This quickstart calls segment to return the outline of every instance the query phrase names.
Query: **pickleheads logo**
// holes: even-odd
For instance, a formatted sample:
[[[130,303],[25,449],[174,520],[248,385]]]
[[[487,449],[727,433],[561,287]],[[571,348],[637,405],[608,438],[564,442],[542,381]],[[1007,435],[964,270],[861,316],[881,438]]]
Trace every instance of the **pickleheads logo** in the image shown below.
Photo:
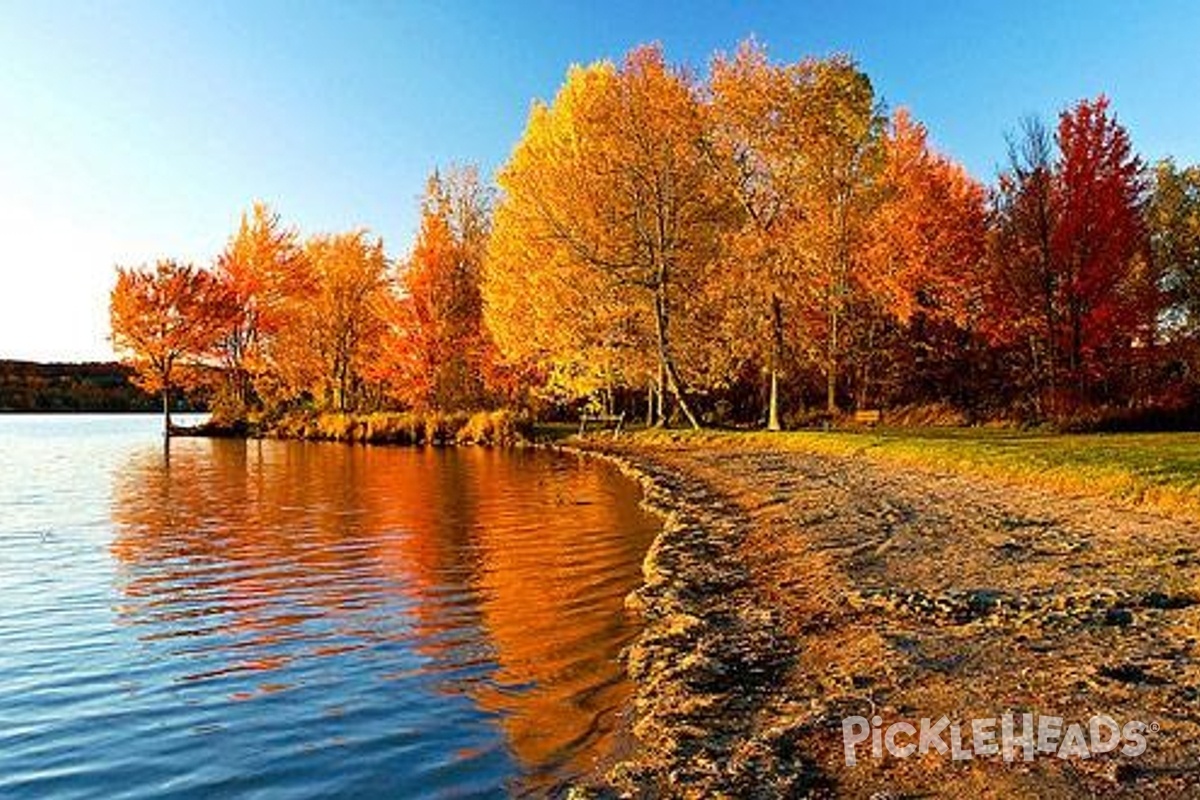
[[[857,765],[860,744],[874,759],[883,759],[885,751],[898,759],[931,752],[947,755],[954,760],[969,760],[977,757],[1000,756],[1007,761],[1021,760],[1031,761],[1039,756],[1054,756],[1064,759],[1118,751],[1122,756],[1135,757],[1145,752],[1147,745],[1146,734],[1159,731],[1158,723],[1147,724],[1134,720],[1121,724],[1107,715],[1093,716],[1086,724],[1074,723],[1064,725],[1064,718],[1044,715],[1004,713],[1001,717],[975,719],[966,724],[953,723],[945,716],[935,721],[921,719],[918,726],[906,721],[898,721],[884,727],[882,717],[849,716],[841,721],[846,765]]]

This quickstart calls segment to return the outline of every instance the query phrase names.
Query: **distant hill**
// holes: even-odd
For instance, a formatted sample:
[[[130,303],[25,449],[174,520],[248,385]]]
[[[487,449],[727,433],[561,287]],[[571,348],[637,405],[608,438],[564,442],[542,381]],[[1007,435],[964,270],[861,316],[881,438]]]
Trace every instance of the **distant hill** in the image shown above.
[[[117,363],[41,363],[20,361],[0,360],[0,412],[108,412],[155,411],[160,409],[160,401],[137,387],[131,380],[131,370]]]

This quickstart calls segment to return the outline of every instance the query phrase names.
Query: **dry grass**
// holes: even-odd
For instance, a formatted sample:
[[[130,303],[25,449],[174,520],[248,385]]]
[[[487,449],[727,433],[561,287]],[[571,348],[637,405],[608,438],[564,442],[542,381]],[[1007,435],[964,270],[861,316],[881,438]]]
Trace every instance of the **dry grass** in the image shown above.
[[[465,443],[495,446],[509,446],[531,439],[531,426],[527,418],[513,411],[504,409],[496,411],[480,412],[471,415],[464,425],[456,431],[456,441],[461,444]]]
[[[1193,518],[1200,514],[1200,433],[1113,434],[1062,434],[991,429],[927,429],[882,429],[860,432],[718,432],[648,431],[635,434],[637,442],[650,445],[681,443],[718,450],[749,447],[786,452],[807,452],[843,456],[864,456],[876,461],[936,471],[971,474],[1074,494],[1101,496],[1128,505]]]
[[[291,413],[272,423],[266,433],[271,437],[298,439],[411,446],[469,444],[496,446],[511,446],[531,440],[532,428],[527,418],[515,412],[502,409],[471,414],[460,412],[451,413],[379,412],[368,414],[321,413]]]

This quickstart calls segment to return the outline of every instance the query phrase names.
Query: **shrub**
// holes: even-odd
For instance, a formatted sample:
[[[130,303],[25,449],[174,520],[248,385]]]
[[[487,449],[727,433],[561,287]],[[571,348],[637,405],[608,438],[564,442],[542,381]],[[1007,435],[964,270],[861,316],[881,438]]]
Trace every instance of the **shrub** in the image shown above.
[[[485,445],[493,443],[494,433],[493,413],[484,411],[471,415],[464,426],[457,433],[456,439],[459,444],[476,444]]]
[[[432,412],[425,417],[425,443],[432,445],[447,445],[454,444],[458,439],[458,432],[467,424],[468,416],[463,413],[454,413]]]
[[[473,414],[458,433],[457,440],[460,444],[474,444],[494,446],[509,446],[532,439],[532,426],[527,417],[507,409],[493,411]]]
[[[509,446],[532,439],[532,421],[527,417],[509,409],[471,414],[434,412],[424,414],[412,412],[376,412],[364,415],[331,412],[323,413],[295,410],[282,415],[264,428],[271,437],[349,442],[407,445],[433,445],[474,444],[498,446]]]
[[[299,411],[293,411],[281,415],[269,422],[264,421],[265,430],[274,438],[315,438],[315,423],[310,414]]]
[[[365,419],[364,441],[375,443],[405,445],[419,445],[425,442],[425,419],[419,415],[411,413],[389,413],[377,412],[370,415]]]
[[[315,424],[315,438],[336,441],[351,441],[354,428],[354,419],[348,415],[340,413],[327,413],[319,415]]]
[[[500,446],[509,446],[524,442],[531,441],[533,437],[533,429],[532,420],[525,415],[510,409],[503,409],[492,412],[492,425],[493,437],[492,444]]]

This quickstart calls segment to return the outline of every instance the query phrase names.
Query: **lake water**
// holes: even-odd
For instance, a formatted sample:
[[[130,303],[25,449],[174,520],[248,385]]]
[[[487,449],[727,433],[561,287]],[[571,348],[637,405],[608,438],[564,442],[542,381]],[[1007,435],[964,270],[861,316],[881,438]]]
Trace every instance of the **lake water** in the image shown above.
[[[639,508],[637,488],[606,465],[542,451],[395,449],[328,444],[175,439],[165,450],[156,418],[143,416],[0,416],[0,797],[456,797],[549,792],[620,751],[621,719],[630,692],[617,658],[638,627],[623,608],[623,597],[640,582],[640,563],[659,522]]]

